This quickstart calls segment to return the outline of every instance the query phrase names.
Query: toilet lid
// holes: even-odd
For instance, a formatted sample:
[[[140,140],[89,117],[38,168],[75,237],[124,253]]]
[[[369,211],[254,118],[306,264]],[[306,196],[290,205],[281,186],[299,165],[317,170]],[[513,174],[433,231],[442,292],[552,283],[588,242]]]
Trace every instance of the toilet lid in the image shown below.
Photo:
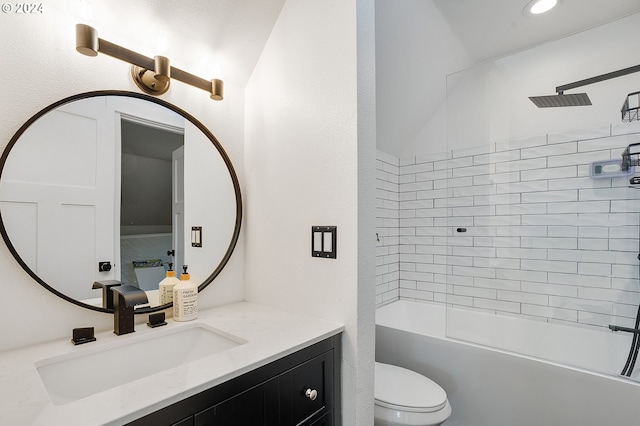
[[[375,362],[375,383],[374,394],[376,403],[385,407],[414,412],[431,412],[440,410],[445,406],[447,397],[446,392],[437,384],[428,378],[416,372],[396,366]]]

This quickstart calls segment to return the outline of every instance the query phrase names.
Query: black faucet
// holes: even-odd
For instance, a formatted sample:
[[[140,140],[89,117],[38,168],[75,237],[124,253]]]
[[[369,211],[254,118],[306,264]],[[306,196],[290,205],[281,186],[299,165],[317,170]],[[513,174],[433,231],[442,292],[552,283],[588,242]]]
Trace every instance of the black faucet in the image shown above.
[[[127,334],[135,331],[134,328],[134,307],[137,305],[148,303],[146,293],[141,289],[137,287],[129,285],[113,286],[110,290],[114,292],[114,333],[117,335]]]

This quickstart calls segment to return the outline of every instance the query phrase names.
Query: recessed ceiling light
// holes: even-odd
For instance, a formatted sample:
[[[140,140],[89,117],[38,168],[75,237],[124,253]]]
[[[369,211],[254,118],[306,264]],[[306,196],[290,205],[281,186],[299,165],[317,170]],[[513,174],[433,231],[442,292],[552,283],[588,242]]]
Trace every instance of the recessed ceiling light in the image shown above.
[[[547,12],[557,5],[557,0],[531,0],[527,5],[524,10],[526,14],[537,15]]]

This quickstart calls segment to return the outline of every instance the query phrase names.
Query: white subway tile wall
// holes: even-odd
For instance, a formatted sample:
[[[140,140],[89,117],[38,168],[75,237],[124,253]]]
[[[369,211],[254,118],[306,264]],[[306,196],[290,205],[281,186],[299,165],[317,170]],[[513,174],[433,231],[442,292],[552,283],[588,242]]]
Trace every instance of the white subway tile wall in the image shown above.
[[[571,322],[586,326],[606,327],[610,324],[633,327],[640,297],[640,281],[638,260],[640,223],[640,188],[629,187],[628,178],[595,179],[589,178],[590,162],[620,157],[626,145],[640,142],[640,126],[633,123],[626,127],[620,125],[499,143],[467,150],[452,150],[450,155],[443,154],[399,159],[378,151],[377,306],[400,298],[441,303],[478,310],[550,321]]]
[[[371,236],[376,242],[376,302],[378,306],[398,299],[399,295],[400,260],[399,197],[398,187],[399,183],[399,171],[400,163],[399,159],[379,151],[377,157],[377,195],[376,236]],[[411,197],[405,201],[412,201]],[[415,179],[415,174],[411,179]]]

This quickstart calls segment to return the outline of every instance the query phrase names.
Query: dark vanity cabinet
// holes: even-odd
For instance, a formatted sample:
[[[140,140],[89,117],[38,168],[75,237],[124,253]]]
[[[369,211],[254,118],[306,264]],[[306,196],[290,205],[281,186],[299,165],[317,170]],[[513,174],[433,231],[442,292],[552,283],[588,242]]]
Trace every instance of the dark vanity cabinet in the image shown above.
[[[266,426],[270,425],[277,426],[339,426],[341,335],[336,335],[278,360],[155,412],[130,423],[132,425],[224,426]]]

